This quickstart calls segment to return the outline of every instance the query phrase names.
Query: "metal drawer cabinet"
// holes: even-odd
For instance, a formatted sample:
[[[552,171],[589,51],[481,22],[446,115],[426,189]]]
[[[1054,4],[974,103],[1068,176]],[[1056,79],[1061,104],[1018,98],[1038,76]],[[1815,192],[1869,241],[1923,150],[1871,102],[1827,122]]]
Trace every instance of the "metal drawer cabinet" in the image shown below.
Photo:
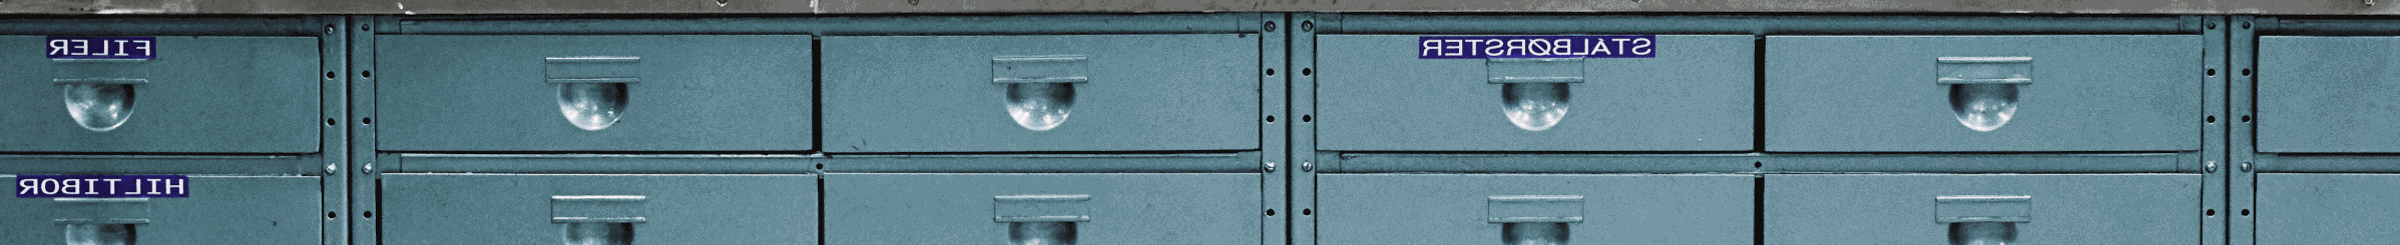
[[[825,176],[825,242],[833,244],[1262,244],[1261,179],[1258,174],[1204,173],[1152,174],[1131,173],[1115,174],[850,174],[836,173]]]
[[[382,244],[559,244],[749,244],[814,244],[817,238],[817,179],[812,175],[665,175],[396,173],[383,175],[382,210]]]
[[[2400,121],[2400,101],[2388,97],[2400,91],[2400,65],[2400,46],[2400,37],[2267,36],[2258,38],[2257,113],[2257,151],[2265,152],[2400,152],[2400,134],[2400,130],[2390,126],[2390,122]]]
[[[1767,174],[1763,205],[1766,244],[2037,244],[2199,244],[2202,216],[2220,214],[2204,213],[2200,193],[2202,176],[2195,174]]]
[[[2262,173],[2257,176],[2256,237],[2257,244],[2369,244],[2390,243],[2400,236],[2388,230],[2400,223],[2400,199],[2400,174],[2330,174]]]
[[[2204,67],[2202,38],[2197,35],[2047,35],[2043,36],[1772,36],[1765,38],[1765,151],[1795,152],[2188,151],[2200,150],[2202,127],[2209,121],[2203,113],[2202,80],[2211,72]]]
[[[1754,61],[1754,37],[1743,35],[1661,35],[1628,43],[1619,52],[1639,51],[1656,56],[1647,58],[1493,58],[1459,59],[1423,58],[1432,52],[1475,53],[1445,49],[1440,40],[1422,41],[1445,36],[1393,35],[1327,35],[1318,37],[1317,110],[1319,149],[1377,151],[1753,151]],[[1603,40],[1561,36],[1554,40]]]
[[[1151,35],[926,36],[848,36],[823,38],[825,151],[832,152],[939,152],[1242,150],[1258,149],[1260,97],[1259,36],[1250,34],[1165,34]]]
[[[322,244],[321,225],[328,219],[320,209],[319,178],[303,176],[189,176],[181,186],[189,197],[158,198],[0,198],[0,240],[1,244],[97,244]],[[156,186],[173,193],[177,183],[165,182]],[[0,181],[18,183],[17,175],[0,175]]]
[[[812,149],[812,38],[804,35],[602,35],[488,36],[466,35],[390,35],[378,37],[377,84],[377,130],[378,149],[385,151],[799,151]]]
[[[319,72],[320,68],[319,39],[308,37],[163,36],[56,38],[37,36],[0,36],[0,44],[25,48],[0,50],[0,82],[0,152],[133,152],[158,153],[317,153],[320,130]]]
[[[1327,174],[1318,176],[1317,203],[1316,217],[1318,242],[1329,244],[1752,244],[1755,176],[1746,174],[1649,175],[1645,174]]]

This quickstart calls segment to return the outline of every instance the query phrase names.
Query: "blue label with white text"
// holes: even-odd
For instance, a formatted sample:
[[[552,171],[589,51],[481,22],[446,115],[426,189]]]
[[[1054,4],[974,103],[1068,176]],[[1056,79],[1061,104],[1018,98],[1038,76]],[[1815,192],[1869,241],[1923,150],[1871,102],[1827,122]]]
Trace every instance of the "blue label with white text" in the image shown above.
[[[48,37],[44,47],[47,59],[156,59],[156,37]]]
[[[1505,58],[1656,58],[1656,35],[1608,35],[1603,36],[1421,36],[1415,49],[1419,54],[1419,59],[1480,59]]]
[[[190,184],[187,176],[181,175],[16,175],[15,191],[18,198],[54,198],[58,197],[99,198],[144,197],[181,198],[189,196]]]

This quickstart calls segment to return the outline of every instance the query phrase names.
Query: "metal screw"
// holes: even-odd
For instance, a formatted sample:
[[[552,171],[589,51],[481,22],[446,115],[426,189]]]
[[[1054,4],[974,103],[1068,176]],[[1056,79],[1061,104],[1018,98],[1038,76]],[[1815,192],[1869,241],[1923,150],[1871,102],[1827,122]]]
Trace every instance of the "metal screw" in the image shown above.
[[[1277,27],[1275,23],[1270,21],[1271,22],[1266,22],[1264,25],[1263,30],[1267,32],[1271,32],[1275,31]]]
[[[370,162],[362,166],[363,174],[372,174],[376,173],[375,166],[375,164]]]
[[[1265,162],[1263,169],[1266,172],[1272,172],[1276,171],[1276,163],[1271,161],[1267,162]]]
[[[1313,21],[1304,21],[1302,27],[1301,31],[1306,32],[1313,32]]]
[[[2217,166],[2214,161],[2207,161],[2204,167],[2205,171],[2208,173],[2212,173],[2217,172]]]
[[[2239,167],[2241,167],[2241,171],[2246,172],[2254,171],[2253,170],[2252,165],[2250,162],[2246,162]]]
[[[1303,172],[1313,171],[1313,162],[1305,161],[1300,165],[1300,170],[1305,171]]]
[[[340,164],[336,163],[328,163],[325,167],[325,173],[329,175],[336,174],[340,173],[338,168]]]

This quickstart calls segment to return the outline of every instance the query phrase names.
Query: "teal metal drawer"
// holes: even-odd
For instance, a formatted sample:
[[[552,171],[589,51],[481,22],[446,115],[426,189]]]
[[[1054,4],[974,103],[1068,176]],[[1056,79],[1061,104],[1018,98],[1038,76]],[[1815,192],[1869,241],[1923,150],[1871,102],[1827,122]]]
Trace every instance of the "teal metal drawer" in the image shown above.
[[[811,36],[772,35],[474,36],[397,35],[378,37],[377,100],[378,148],[387,151],[796,151],[813,149]]]
[[[2210,72],[2204,64],[2202,38],[2196,35],[2063,35],[2055,36],[1772,36],[1765,38],[1765,151],[1799,152],[2176,151],[2195,151],[2200,149],[2202,127],[2210,123],[2203,111],[2202,83]]]
[[[1258,149],[1260,100],[1259,37],[1245,34],[1184,34],[1176,35],[950,36],[824,37],[825,150],[831,152],[939,152],[1233,150]]]
[[[2260,244],[2373,244],[2388,243],[2400,238],[2400,234],[2390,233],[2389,228],[2400,224],[2400,209],[2394,209],[2400,202],[2400,185],[2400,175],[2388,174],[2320,174],[2260,173],[2257,180],[2256,241]]]
[[[1261,224],[1269,219],[1262,215],[1259,174],[834,174],[826,175],[826,244],[1261,244]]]
[[[1767,174],[1763,206],[1766,244],[1985,244],[1999,238],[2006,244],[2198,244],[2204,212],[2200,195],[2202,177],[2197,174]]]
[[[816,177],[811,175],[568,175],[546,174],[438,174],[396,173],[384,175],[381,193],[382,244],[558,244],[623,244],[610,239],[630,240],[633,244],[814,244],[817,238]]]
[[[1319,174],[1316,210],[1310,210],[1316,215],[1318,242],[1328,244],[1747,244],[1752,242],[1754,174],[1638,175],[1537,174]]]
[[[321,209],[320,178],[303,176],[189,176],[185,186],[191,195],[185,198],[107,199],[29,198],[0,198],[0,234],[0,244],[57,244],[90,234],[95,236],[81,241],[130,241],[121,244],[322,244],[321,226],[327,219]],[[15,175],[0,175],[0,182],[17,183]]]
[[[2391,123],[2400,121],[2400,100],[2392,100],[2390,95],[2400,94],[2400,68],[2400,46],[2400,37],[2337,37],[2269,36],[2258,39],[2257,104],[2257,151],[2262,152],[2400,152],[2400,130]]]
[[[1329,35],[1318,37],[1317,108],[1319,150],[1415,151],[1736,151],[1753,149],[1754,64],[1755,46],[1752,36],[1714,35],[1658,35],[1656,58],[1592,58],[1561,61],[1565,72],[1581,74],[1581,83],[1493,83],[1488,76],[1509,76],[1502,62],[1527,59],[1418,59],[1418,35]],[[1531,116],[1512,117],[1506,108],[1510,98],[1539,103],[1561,102],[1557,121]],[[1536,86],[1564,87],[1553,97],[1539,96],[1557,88]]]
[[[44,54],[45,36],[0,36],[0,44],[24,48],[0,50],[0,84],[0,135],[0,152],[147,152],[176,153],[318,153],[320,132],[326,119],[320,117],[320,68],[319,39],[304,37],[264,37],[158,36],[149,47],[157,59],[143,60],[48,59]]]

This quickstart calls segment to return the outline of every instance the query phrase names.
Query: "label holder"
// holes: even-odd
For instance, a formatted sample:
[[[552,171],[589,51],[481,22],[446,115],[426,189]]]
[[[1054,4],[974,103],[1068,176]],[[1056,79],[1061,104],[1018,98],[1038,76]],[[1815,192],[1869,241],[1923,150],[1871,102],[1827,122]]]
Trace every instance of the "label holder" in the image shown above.
[[[2032,197],[2024,195],[1954,195],[1936,197],[1937,223],[1996,222],[2007,222],[2028,223],[2032,221]]]
[[[1090,208],[1087,204],[1091,197],[1087,194],[1039,194],[1037,195],[1022,195],[1000,196],[994,197],[993,213],[995,222],[1087,222],[1091,220],[1090,214]]]
[[[644,205],[648,198],[641,195],[558,195],[551,197],[551,222],[556,223],[643,223],[648,220],[644,216]]]
[[[1495,195],[1487,197],[1487,222],[1492,223],[1580,223],[1584,221],[1584,197],[1580,195]]]

